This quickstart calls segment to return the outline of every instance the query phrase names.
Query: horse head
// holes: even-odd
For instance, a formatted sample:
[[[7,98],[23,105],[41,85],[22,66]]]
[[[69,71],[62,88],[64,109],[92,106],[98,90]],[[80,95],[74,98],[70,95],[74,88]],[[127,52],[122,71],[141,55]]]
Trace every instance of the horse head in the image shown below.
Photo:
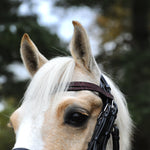
[[[25,66],[29,72],[32,79],[25,93],[21,106],[11,115],[10,120],[16,135],[16,142],[14,146],[14,150],[80,150],[86,150],[93,134],[98,117],[103,107],[103,102],[102,97],[99,96],[97,92],[93,92],[88,90],[72,91],[67,90],[70,82],[89,82],[98,86],[100,85],[100,77],[103,75],[112,89],[111,92],[118,107],[118,115],[115,122],[120,130],[120,144],[121,150],[128,150],[130,146],[131,120],[127,109],[126,102],[122,94],[110,79],[101,72],[92,54],[88,37],[85,30],[79,22],[73,21],[74,31],[70,45],[70,49],[72,57],[59,57],[48,60],[40,53],[38,49],[28,35],[24,34],[21,41],[21,56]],[[112,142],[110,138],[106,149],[112,149]]]

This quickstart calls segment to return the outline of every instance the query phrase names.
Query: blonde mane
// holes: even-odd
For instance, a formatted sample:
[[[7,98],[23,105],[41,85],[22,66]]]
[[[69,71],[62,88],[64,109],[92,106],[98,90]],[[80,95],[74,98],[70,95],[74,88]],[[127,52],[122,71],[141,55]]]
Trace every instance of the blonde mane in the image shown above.
[[[25,94],[23,99],[23,103],[21,107],[28,108],[26,111],[26,112],[30,112],[34,111],[35,115],[38,113],[38,115],[41,111],[45,111],[49,105],[50,101],[50,99],[55,99],[58,93],[60,94],[64,93],[59,91],[65,91],[68,82],[69,83],[71,81],[75,65],[74,59],[70,57],[57,57],[59,58],[55,58],[49,61],[44,65],[38,71],[32,79],[31,83],[30,83],[28,88]],[[32,109],[35,108],[34,110]],[[55,94],[55,98],[54,96]]]

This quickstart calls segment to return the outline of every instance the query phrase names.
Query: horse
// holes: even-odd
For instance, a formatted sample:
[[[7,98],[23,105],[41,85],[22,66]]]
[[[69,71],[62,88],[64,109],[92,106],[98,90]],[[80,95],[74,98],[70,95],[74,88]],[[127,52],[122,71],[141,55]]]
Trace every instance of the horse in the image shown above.
[[[118,108],[118,113],[114,122],[117,126],[120,132],[120,138],[119,142],[121,150],[131,150],[132,125],[132,121],[130,116],[125,98],[119,89],[115,84],[98,66],[92,54],[89,40],[86,32],[83,26],[78,21],[73,21],[74,31],[70,46],[71,56],[57,57],[49,60],[42,55],[27,33],[24,34],[21,41],[21,46],[20,50],[22,59],[25,66],[31,76],[31,81],[25,93],[20,107],[11,114],[10,118],[10,122],[14,130],[16,137],[16,141],[12,150],[87,150],[97,122],[97,119],[103,109],[104,104],[102,96],[99,96],[98,92],[93,90],[93,91],[86,89],[72,90],[68,90],[69,86],[68,83],[74,82],[89,83],[99,88],[100,82],[100,77],[102,76],[111,88],[110,94],[111,94]],[[112,150],[113,142],[109,137],[106,149],[108,150]]]

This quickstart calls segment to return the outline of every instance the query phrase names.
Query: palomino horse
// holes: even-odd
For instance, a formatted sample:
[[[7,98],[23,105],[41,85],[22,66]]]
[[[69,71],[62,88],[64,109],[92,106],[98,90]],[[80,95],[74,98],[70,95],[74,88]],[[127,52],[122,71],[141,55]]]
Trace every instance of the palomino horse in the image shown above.
[[[27,34],[24,34],[21,43],[21,56],[25,66],[33,78],[24,96],[22,104],[10,117],[10,121],[16,135],[16,142],[13,149],[16,150],[87,150],[93,134],[98,117],[103,108],[103,98],[98,95],[97,91],[81,90],[76,91],[72,90],[68,91],[68,83],[73,82],[91,83],[97,87],[100,85],[100,77],[103,76],[112,90],[110,95],[113,95],[114,101],[118,107],[118,114],[115,123],[120,131],[120,140],[119,142],[121,150],[129,150],[130,147],[132,124],[125,99],[123,95],[115,85],[98,67],[97,63],[92,55],[89,41],[86,32],[80,23],[73,20],[74,32],[70,47],[72,57],[58,57],[48,61],[38,50]],[[113,142],[110,137],[107,144],[107,150],[112,150]]]

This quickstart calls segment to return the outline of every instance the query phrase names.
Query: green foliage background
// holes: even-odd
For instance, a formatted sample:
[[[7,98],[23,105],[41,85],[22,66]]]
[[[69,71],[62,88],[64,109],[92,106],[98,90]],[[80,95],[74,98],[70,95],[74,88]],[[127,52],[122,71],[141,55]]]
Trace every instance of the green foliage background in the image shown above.
[[[102,33],[99,38],[101,42],[99,48],[99,54],[96,58],[97,62],[101,63],[105,71],[112,76],[112,77],[126,95],[130,112],[136,126],[133,139],[133,149],[138,150],[142,149],[146,150],[150,150],[150,118],[149,120],[150,112],[150,99],[149,101],[150,93],[150,0],[86,0],[81,2],[74,0],[57,0],[56,6],[65,9],[72,7],[77,7],[87,6],[97,11],[97,19],[95,23],[102,29]],[[23,94],[27,86],[27,81],[16,80],[14,73],[8,69],[9,64],[17,63],[21,64],[21,61],[19,51],[20,39],[25,31],[29,34],[42,53],[49,58],[59,55],[69,55],[65,49],[67,44],[60,42],[59,37],[48,29],[39,25],[37,21],[37,16],[32,13],[29,15],[20,16],[18,13],[18,9],[23,1],[11,0],[1,0],[0,3],[0,78],[3,78],[3,82],[0,85],[0,101],[5,106],[4,110],[0,112],[0,150],[9,150],[11,149],[15,139],[13,131],[6,126],[8,122],[10,114],[16,109]],[[115,45],[111,51],[107,51],[106,45],[112,43]],[[30,4],[30,0],[26,2]]]

